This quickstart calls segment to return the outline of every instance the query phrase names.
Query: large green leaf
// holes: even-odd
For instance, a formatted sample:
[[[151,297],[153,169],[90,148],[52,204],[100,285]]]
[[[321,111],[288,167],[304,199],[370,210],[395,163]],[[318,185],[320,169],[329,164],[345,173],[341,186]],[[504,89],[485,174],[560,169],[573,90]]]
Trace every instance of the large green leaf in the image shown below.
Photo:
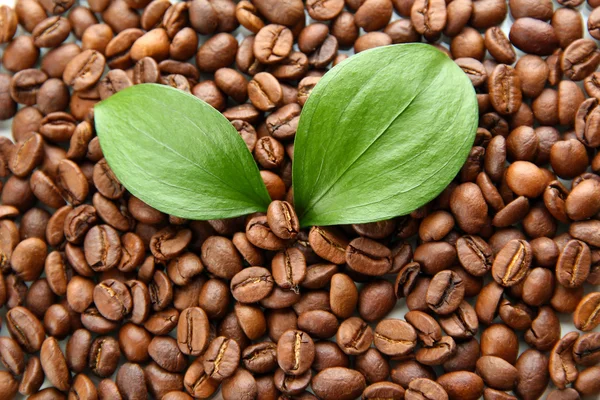
[[[239,134],[226,118],[208,104],[191,95],[165,85],[145,84],[131,87],[116,94],[95,106],[95,124],[105,158],[117,177],[131,193],[158,210],[179,217],[201,220],[227,218],[266,210],[270,199],[253,158]]]
[[[328,72],[316,86],[304,107],[296,136],[294,149],[293,180],[295,206],[303,226],[372,222],[406,214],[434,199],[453,179],[463,164],[473,143],[477,126],[478,110],[475,92],[467,76],[449,57],[428,44],[405,44],[375,48],[351,57]]]

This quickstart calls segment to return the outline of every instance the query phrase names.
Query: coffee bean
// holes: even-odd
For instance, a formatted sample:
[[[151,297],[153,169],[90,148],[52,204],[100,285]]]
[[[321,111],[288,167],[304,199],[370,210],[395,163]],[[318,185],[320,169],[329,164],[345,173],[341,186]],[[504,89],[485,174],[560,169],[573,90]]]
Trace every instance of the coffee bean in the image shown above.
[[[297,248],[291,248],[281,252],[277,253],[273,259],[272,266],[273,280],[283,289],[292,289],[290,290],[298,291],[299,284],[303,281],[306,275],[306,262],[302,253]]]
[[[405,390],[399,385],[389,382],[379,382],[370,385],[366,387],[362,395],[365,400],[371,399],[384,398],[393,400],[397,400],[404,399]]]
[[[94,50],[86,50],[71,59],[64,70],[63,77],[64,81],[75,90],[81,90],[86,89],[95,84],[99,81],[101,76],[104,71],[105,63],[105,59],[102,54]]]
[[[312,387],[316,395],[323,400],[331,400],[335,399],[346,400],[356,399],[362,393],[366,386],[365,378],[359,372],[341,367],[334,367],[325,369],[316,375],[312,380]],[[338,384],[331,384],[336,381]]]
[[[19,382],[7,371],[0,371],[0,388],[7,398],[13,398],[16,396],[19,386]]]
[[[368,350],[372,341],[373,341],[374,335],[371,327],[367,325],[364,321],[356,317],[351,317],[340,324],[339,328],[336,335],[336,340],[343,352],[349,355],[356,355],[361,354]]]
[[[525,277],[531,263],[532,256],[531,253],[531,248],[528,242],[521,240],[512,240],[505,245],[496,257],[492,266],[492,274],[496,282],[505,287],[513,286],[521,282]]]
[[[510,34],[510,41],[518,48],[526,53],[543,56],[544,55],[550,55],[559,45],[558,39],[551,25],[536,19],[527,17],[517,19],[511,27]]]
[[[6,317],[7,327],[11,335],[21,346],[24,350],[30,353],[38,351],[41,347],[45,337],[45,331],[40,321],[28,309],[21,307],[14,307],[7,312]]]
[[[431,2],[420,0],[416,0],[412,7],[410,17],[416,31],[426,37],[433,38],[437,38],[445,27],[447,15],[445,2],[438,0]]]
[[[113,279],[109,279],[102,282],[94,288],[94,302],[99,311],[105,318],[117,321],[122,319],[130,313],[132,308],[132,300],[131,295],[126,285]]]
[[[35,104],[39,90],[48,77],[44,72],[33,69],[25,69],[16,73],[12,78],[10,85],[10,94],[13,100],[18,103],[30,106]]]
[[[594,329],[600,322],[600,318],[597,311],[600,307],[600,294],[596,292],[588,294],[580,301],[574,314],[574,323],[577,328],[583,331],[589,331]]]
[[[203,357],[204,368],[206,375],[218,381],[221,381],[233,375],[238,366],[240,359],[240,349],[237,343],[233,340],[221,336],[213,340],[207,349]]]
[[[427,306],[438,314],[443,315],[451,313],[458,308],[464,297],[464,285],[462,279],[455,273],[451,271],[442,271],[435,275],[431,282],[427,291]]]
[[[63,353],[62,352],[56,339],[52,337],[48,337],[42,344],[40,353],[41,365],[44,371],[46,377],[52,384],[56,388],[63,391],[69,390],[71,383],[71,376]]]
[[[359,294],[358,313],[365,321],[372,322],[384,318],[394,307],[396,302],[395,298],[394,287],[390,282],[383,280],[377,280],[364,285]]]
[[[462,236],[456,243],[457,256],[462,266],[471,274],[475,276],[482,276],[491,269],[493,261],[493,255],[490,247],[484,240],[477,236]]]
[[[191,307],[181,312],[177,326],[177,339],[180,350],[187,355],[197,355],[202,354],[208,345],[209,335],[209,326],[208,319],[205,312],[200,307]]]
[[[449,399],[448,395],[441,385],[432,380],[425,378],[419,378],[410,382],[407,389],[405,393],[405,400],[416,400],[422,398],[426,399],[445,400]]]
[[[281,336],[277,344],[277,360],[280,367],[286,374],[297,376],[301,375],[309,369],[314,359],[314,344],[309,335],[304,332],[297,330],[289,330]]]
[[[458,371],[444,374],[437,379],[437,383],[441,385],[448,394],[450,399],[458,398],[468,400],[474,400],[478,399],[483,395],[484,385],[483,381],[480,377],[473,373],[465,371]]]
[[[590,39],[578,39],[570,44],[565,50],[561,59],[561,68],[566,76],[575,81],[583,80],[586,76],[594,72],[600,62],[600,53],[594,41]]]
[[[117,266],[120,260],[122,253],[120,239],[117,231],[107,225],[99,225],[91,228],[86,234],[84,242],[84,249],[86,261],[94,271],[105,271],[113,268]]]
[[[95,339],[90,346],[89,361],[89,367],[98,377],[107,377],[112,375],[116,371],[120,356],[121,355],[119,345],[115,338],[108,336],[100,336]]]
[[[119,390],[124,398],[139,400],[147,398],[148,396],[144,371],[139,364],[131,363],[124,363],[118,370],[116,378],[116,383]]]
[[[575,288],[581,286],[588,277],[591,263],[591,254],[587,245],[581,241],[571,240],[565,246],[558,259],[556,269],[556,274],[558,282],[562,285],[569,288]]]
[[[283,60],[283,59],[289,55],[292,49],[293,39],[292,32],[284,26],[275,24],[271,24],[264,27],[257,33],[253,48],[254,50],[254,54],[258,61],[264,64],[273,64]]]
[[[267,213],[267,221],[274,234],[283,239],[292,239],[297,236],[299,229],[299,224],[298,219],[292,207],[289,203],[282,201],[274,201],[269,206]]]
[[[532,322],[532,326],[525,334],[525,341],[532,347],[540,351],[549,351],[560,338],[561,327],[558,318],[553,310],[549,306],[544,306],[539,309],[537,317]]]
[[[58,46],[69,36],[71,29],[71,25],[68,19],[58,16],[47,18],[37,24],[32,33],[34,44],[39,48],[53,48]]]
[[[346,250],[346,261],[348,266],[354,271],[367,275],[380,276],[386,273],[390,270],[392,265],[391,258],[391,253],[388,248],[370,239],[364,238],[359,238],[350,242]]]
[[[478,324],[477,315],[474,309],[466,301],[462,301],[454,312],[447,316],[442,317],[439,321],[441,326],[448,335],[458,339],[467,339],[476,335],[478,328]]]
[[[6,337],[0,337],[0,361],[4,366],[7,369],[15,376],[22,375],[25,369],[25,357],[23,352],[19,346],[18,342],[10,338]]]
[[[276,344],[269,342],[263,342],[247,347],[242,354],[242,361],[245,367],[250,371],[258,374],[272,372],[277,366],[277,356],[276,351],[277,347]]]
[[[312,249],[321,257],[335,264],[341,264],[345,262],[346,258],[345,254],[348,241],[337,231],[330,228],[318,227],[313,227],[310,232],[309,237],[309,242]]]
[[[18,391],[23,395],[31,395],[37,392],[42,385],[45,378],[43,370],[41,364],[40,358],[36,356],[29,357],[29,359],[25,368]]]
[[[577,367],[574,360],[573,351],[574,344],[579,337],[579,334],[575,332],[571,332],[558,341],[550,353],[549,362],[549,367],[550,377],[555,385],[560,389],[565,389],[567,385],[571,384],[577,379],[578,373]]]

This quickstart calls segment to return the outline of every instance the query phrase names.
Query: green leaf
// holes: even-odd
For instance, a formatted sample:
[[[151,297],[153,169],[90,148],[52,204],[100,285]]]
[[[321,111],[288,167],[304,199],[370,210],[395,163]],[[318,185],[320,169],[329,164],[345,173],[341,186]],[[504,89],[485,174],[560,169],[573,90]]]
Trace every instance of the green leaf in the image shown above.
[[[117,177],[131,193],[153,207],[163,212],[183,218],[199,220],[228,218],[266,210],[270,199],[255,162],[240,135],[227,119],[211,106],[192,95],[164,85],[144,84],[131,87],[114,95],[95,106],[95,126],[105,158]]]
[[[302,226],[372,222],[407,214],[434,199],[454,178],[466,159],[472,146],[477,128],[478,110],[475,92],[467,76],[449,57],[428,44],[403,44],[372,49],[351,57],[328,72],[316,86],[304,107],[295,139],[293,171],[294,201]]]

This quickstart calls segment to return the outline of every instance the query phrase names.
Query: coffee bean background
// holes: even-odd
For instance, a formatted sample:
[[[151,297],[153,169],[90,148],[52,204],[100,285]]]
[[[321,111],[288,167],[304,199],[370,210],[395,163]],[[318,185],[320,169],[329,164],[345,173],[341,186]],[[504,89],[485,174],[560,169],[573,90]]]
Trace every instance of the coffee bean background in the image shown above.
[[[41,351],[46,378],[42,387],[68,388],[60,376],[68,368],[75,372],[87,372],[72,379],[80,398],[85,398],[93,382],[97,387],[101,377],[107,377],[129,389],[122,395],[145,397],[148,391],[162,392],[158,384],[145,386],[138,383],[144,375],[167,387],[177,380],[173,374],[194,371],[204,372],[220,380],[230,378],[220,390],[230,395],[241,391],[250,379],[246,370],[238,369],[236,361],[252,359],[251,367],[255,371],[273,371],[277,365],[286,367],[274,374],[275,385],[304,388],[312,346],[333,359],[340,356],[338,346],[318,340],[321,337],[341,343],[343,351],[354,358],[354,368],[363,374],[344,369],[329,369],[312,382],[314,391],[323,398],[336,398],[326,381],[336,378],[366,384],[389,378],[407,388],[406,397],[425,390],[435,396],[439,388],[424,378],[409,383],[411,377],[427,375],[423,368],[407,362],[403,367],[386,372],[375,367],[389,362],[385,357],[402,357],[415,349],[418,341],[433,347],[419,348],[415,357],[421,364],[437,364],[452,351],[464,354],[464,359],[445,361],[446,372],[452,370],[452,362],[467,362],[472,333],[486,350],[486,357],[472,360],[473,369],[493,388],[510,390],[519,368],[533,376],[547,362],[530,349],[531,346],[547,353],[557,339],[555,332],[560,323],[560,345],[555,349],[571,348],[576,340],[565,334],[586,327],[587,319],[577,316],[573,322],[572,312],[577,304],[569,304],[569,296],[550,302],[553,308],[564,312],[554,315],[548,301],[554,293],[544,290],[553,275],[545,268],[556,261],[552,247],[542,240],[532,249],[516,241],[495,257],[498,262],[487,272],[486,285],[479,297],[493,305],[501,294],[501,284],[519,292],[526,304],[539,306],[537,315],[530,316],[521,303],[503,299],[498,306],[499,317],[494,322],[510,320],[514,328],[523,327],[517,336],[503,324],[486,329],[481,322],[477,331],[473,322],[485,320],[485,303],[480,310],[472,300],[474,281],[449,270],[440,275],[436,273],[453,265],[444,263],[450,250],[442,240],[456,224],[466,233],[479,231],[478,221],[468,217],[473,209],[430,212],[421,224],[418,237],[431,242],[414,253],[414,260],[421,264],[420,269],[430,275],[436,288],[442,289],[428,296],[418,280],[409,297],[399,293],[415,279],[410,264],[406,268],[399,290],[387,282],[358,283],[360,298],[352,298],[353,280],[324,267],[317,272],[299,268],[290,276],[273,265],[273,276],[261,268],[237,275],[243,265],[238,253],[255,265],[266,265],[246,237],[240,237],[237,232],[230,241],[215,239],[204,243],[226,253],[231,249],[230,258],[212,257],[205,250],[201,260],[192,255],[169,261],[181,251],[182,232],[167,231],[158,239],[164,246],[152,253],[157,260],[167,260],[165,268],[147,279],[152,311],[137,308],[138,300],[149,293],[135,286],[128,287],[114,280],[103,281],[101,286],[84,279],[85,275],[75,277],[77,285],[68,285],[61,275],[64,261],[57,252],[47,254],[47,265],[28,265],[19,272],[19,262],[13,263],[13,271],[35,276],[42,270],[52,279],[30,283],[28,307],[43,314],[39,320],[48,335],[57,339],[28,336],[28,351]],[[123,36],[123,42],[109,43],[112,33],[102,25],[78,32],[78,25],[65,42],[85,42],[88,49],[101,50],[108,57],[111,68],[125,68],[126,61],[119,54],[136,41],[129,55],[137,60],[147,56],[172,59],[195,59],[196,49],[209,41],[212,51],[196,61],[199,70],[164,60],[159,71],[153,63],[137,63],[132,78],[141,82],[157,81],[162,71],[165,84],[193,91],[222,111],[228,106],[220,92],[239,103],[249,99],[259,111],[269,112],[278,109],[265,120],[268,135],[257,139],[255,129],[242,119],[252,120],[249,109],[228,109],[230,118],[235,112],[241,117],[233,123],[251,149],[261,169],[275,170],[284,164],[287,146],[281,146],[295,134],[278,121],[299,115],[300,107],[294,104],[278,107],[290,95],[277,84],[277,80],[293,80],[306,74],[300,66],[308,61],[312,67],[323,68],[329,64],[336,46],[320,24],[307,29],[300,49],[306,55],[293,52],[296,61],[285,65],[274,64],[283,59],[278,50],[288,54],[291,36],[277,28],[261,31],[259,38],[278,36],[276,49],[266,48],[255,56],[265,65],[275,65],[267,74],[252,70],[257,64],[236,63],[255,77],[247,79],[233,68],[236,54],[244,54],[243,38],[262,29],[265,19],[258,19],[252,12],[242,13],[244,27],[233,30],[235,40],[225,34],[200,35],[196,45],[196,32],[178,27],[178,6],[170,7],[163,32],[155,32],[140,41],[136,31]],[[499,62],[513,64],[516,58],[522,60],[521,71],[531,77],[521,90],[528,97],[537,97],[531,107],[541,125],[564,124],[574,119],[579,107],[569,107],[584,100],[572,86],[584,88],[590,96],[600,89],[590,80],[573,82],[566,80],[555,86],[556,91],[547,89],[534,78],[539,67],[534,58],[523,58],[524,53],[516,47],[513,54],[506,45],[498,29],[480,35],[469,27],[452,41],[445,37],[437,43],[450,50],[477,87],[482,83],[483,72],[488,82],[514,80],[514,72],[507,68],[487,71],[471,58],[481,58],[487,47],[486,60],[492,56]],[[127,231],[133,220],[120,214],[111,200],[120,198],[123,188],[115,185],[110,170],[102,166],[102,160],[92,171],[83,171],[93,177],[92,181],[98,191],[92,201],[93,207],[79,209],[75,215],[67,210],[55,218],[69,221],[65,230],[68,240],[76,244],[64,249],[69,262],[91,266],[90,275],[114,267],[123,251],[116,243],[117,230]],[[532,146],[532,137],[545,138],[552,144],[554,131],[523,126],[513,131],[512,126],[527,125],[528,113],[525,110],[508,119],[511,133],[505,142],[509,159],[546,163],[554,156],[557,160],[570,160],[552,164],[566,187],[570,187],[570,179],[582,174],[588,164],[576,164],[587,149],[573,138],[552,152]],[[573,18],[573,10],[561,6],[582,3],[575,0],[554,1],[556,40],[547,40],[539,21],[516,21],[509,13],[499,26],[512,43],[530,54],[552,57],[555,48],[573,40],[570,22]],[[303,317],[297,319],[298,332],[275,331],[295,319],[295,313],[273,313],[264,317],[256,307],[246,305],[273,287],[294,290],[295,280],[304,280],[304,287],[321,288],[319,281],[331,279],[331,311],[313,310],[307,301],[293,305],[295,312]],[[61,167],[66,178],[59,191],[53,182],[61,177],[50,177],[36,170],[30,178],[39,189],[33,193],[43,203],[39,210],[22,217],[21,222],[34,234],[37,221],[57,222],[44,212],[45,207],[61,208],[66,200],[75,206],[85,201],[90,185],[81,175],[82,171],[66,162]],[[494,226],[507,227],[528,218],[531,229],[544,229],[534,223],[547,220],[547,213],[528,199],[538,197],[545,190],[545,176],[540,175],[525,184],[509,183],[515,195],[509,202],[492,192],[482,193],[490,208],[500,211],[495,213]],[[59,141],[76,134],[84,144],[93,136],[89,126],[79,124],[69,114],[57,113],[49,117],[39,134],[19,144],[28,156],[9,166],[15,176],[28,177],[41,160],[41,137]],[[45,57],[45,69],[55,78],[63,77],[61,72],[69,60],[78,59],[64,77],[72,88],[83,89],[103,72],[92,50],[80,53],[66,45],[61,56]],[[174,319],[169,306],[174,296],[167,281],[183,286],[192,283],[203,264],[205,271],[238,284],[228,305],[222,299],[229,293],[228,281],[210,280],[199,294],[200,309],[193,309],[180,315],[179,324],[165,323]],[[364,28],[354,46],[358,50],[388,43],[393,35],[416,35],[407,31],[404,21],[386,29],[390,36],[379,33],[389,21],[372,18],[370,8],[385,7],[387,2],[372,0],[353,14],[356,22]],[[211,331],[194,332],[194,341],[177,338],[176,329],[187,331],[187,322],[222,319],[222,326],[233,326],[231,332],[240,332],[244,338],[283,337],[280,350],[261,343],[237,350],[235,340],[212,340]],[[37,95],[37,106],[45,114],[64,109],[66,86],[60,79],[48,79],[37,72],[20,73],[17,87],[42,84]],[[4,361],[0,369],[26,378],[43,369],[38,358],[19,359],[16,342],[10,340],[5,306],[1,308],[0,357]],[[15,40],[22,49],[41,48],[38,61],[56,44],[62,42],[69,29],[65,30],[66,20],[58,17],[46,21],[53,28],[36,27],[37,21],[27,28],[33,32],[33,41],[25,39],[25,30],[19,26]],[[552,217],[561,222],[560,212],[565,213],[563,221],[589,218],[600,210],[600,201],[580,207],[580,199],[600,198],[600,186],[590,178],[581,182],[565,207],[557,207]],[[380,239],[373,232],[355,230],[366,237],[345,244],[356,250],[356,255],[346,261],[344,253],[327,255],[333,258],[341,257],[351,271],[364,274],[361,249],[369,249],[376,261],[368,270],[385,269],[385,250],[369,246],[369,238]],[[573,60],[582,57],[585,62],[564,71],[566,77],[577,80],[592,73],[597,63],[586,66],[586,49],[600,37],[597,29],[585,29],[591,10],[584,1],[576,10],[583,18],[585,42],[573,50]],[[78,331],[68,350],[66,337],[70,332],[59,322],[69,317],[67,308],[60,304],[44,304],[48,293],[62,293],[74,310],[85,314],[86,322],[107,335]],[[592,257],[579,243],[563,243],[569,250],[557,261],[557,279],[565,286],[579,286],[580,275],[588,273],[575,268],[572,259]],[[266,216],[255,218],[252,232],[260,238],[261,226],[280,227],[277,237],[264,244],[274,251],[284,248],[287,240],[295,239],[294,222],[278,225],[280,206]],[[500,85],[498,95],[490,88],[492,107],[512,114],[520,103],[517,99],[521,95]],[[477,185],[463,187],[454,194],[457,199],[473,199],[477,194],[476,186],[487,187],[498,180],[493,165],[486,165],[487,178],[477,178]],[[98,89],[99,98],[106,98],[115,91],[128,86],[130,78],[116,69]],[[567,386],[574,367],[566,355],[568,352],[555,352],[549,358],[550,365],[560,365],[565,375],[555,377],[554,386]],[[138,235],[121,236],[121,245],[128,249],[130,265],[137,268],[145,256]],[[328,18],[343,1],[329,0],[327,8],[312,7],[318,1],[307,0],[307,24]],[[106,12],[104,19],[112,22],[113,30],[124,30],[135,18],[121,6]],[[459,252],[457,256],[473,277],[486,273],[485,262],[480,266],[472,251]],[[95,162],[101,159],[98,143],[67,148],[70,155],[75,159],[86,156]],[[580,227],[573,235],[600,248],[600,224]],[[132,217],[148,224],[164,222],[165,216],[146,207],[130,207],[140,212]],[[427,315],[407,308],[421,302],[435,309],[443,332],[430,329],[433,326]],[[35,237],[20,242],[18,252],[42,258],[46,255]],[[185,357],[207,351],[208,355],[231,354],[226,363],[216,368],[212,357],[187,365]],[[524,277],[511,260],[535,257],[537,264],[523,283],[516,283]],[[471,375],[452,377],[450,372],[437,382],[447,388],[459,380],[463,386],[475,385]],[[523,12],[523,17],[534,13],[539,18],[548,11],[542,7],[528,11],[527,4],[537,0],[511,0],[522,7],[512,7]],[[350,47],[356,38],[338,35],[338,56],[354,54]],[[190,22],[198,32],[212,33],[216,28],[190,13]],[[34,65],[36,62],[20,54],[16,57],[5,58],[0,73],[7,73],[10,62]],[[600,135],[585,131],[577,138],[591,147],[599,146]],[[435,18],[419,27],[428,38],[441,28]],[[110,246],[96,250],[90,238],[89,251],[83,253],[87,236],[101,238]],[[370,398],[395,390],[384,383],[370,386]],[[532,165],[518,161],[511,168],[516,177],[536,175],[523,173]],[[24,105],[36,103],[36,98],[26,89],[15,94]],[[468,175],[480,172],[470,162],[461,172],[461,181],[476,181]],[[58,348],[80,355],[69,360],[69,366],[56,356]],[[591,370],[579,373],[581,381],[596,382],[600,373]],[[12,120],[0,121],[0,135],[11,138]],[[319,79],[314,76],[304,77],[299,90],[308,90]],[[435,295],[442,295],[449,284],[463,289],[453,291],[443,304]],[[279,265],[294,261],[293,249],[280,254]],[[39,2],[59,15],[61,3],[47,0]],[[579,365],[595,365],[598,361],[593,355],[576,359]],[[296,341],[303,348],[300,362],[290,353]],[[153,27],[157,22],[150,14],[140,21],[143,28]],[[34,325],[26,313],[12,313],[15,320]],[[594,334],[575,344],[584,348],[599,339]],[[89,65],[91,74],[82,78],[76,74],[78,66]],[[600,303],[597,293],[585,298],[592,310]],[[484,254],[491,251],[474,239],[467,246],[476,247]],[[324,301],[323,292],[314,292],[313,305]],[[516,386],[524,391],[523,386],[534,387],[537,382],[524,380]],[[488,154],[499,147],[493,138],[485,149]],[[227,236],[231,233],[217,222],[213,228]],[[486,125],[490,130],[503,128],[492,119]],[[293,13],[276,17],[286,24],[285,19],[298,19]],[[472,20],[472,26],[481,29],[489,22]],[[469,160],[480,160],[482,156],[475,147]],[[469,398],[456,387],[452,398]],[[138,324],[146,319],[148,311],[156,315],[147,321],[143,330]],[[406,20],[390,9],[391,21]],[[393,321],[378,322],[390,318],[406,319],[411,325]],[[239,301],[231,313],[222,313],[235,300]],[[93,365],[88,363],[88,348],[96,356]],[[108,393],[111,385],[104,381],[98,386]],[[360,1],[347,0],[345,5],[359,7]],[[588,100],[590,113],[596,112],[594,100]],[[269,282],[244,288],[244,282]],[[558,223],[557,234],[565,232],[566,225]],[[269,9],[259,10],[266,17],[274,17]],[[175,226],[183,222],[171,216],[169,222]],[[444,373],[441,367],[433,367],[439,378]],[[118,340],[129,344],[119,352]],[[0,45],[0,55],[6,54],[7,45]],[[88,307],[97,301],[103,305],[98,309]],[[354,304],[363,320],[354,317]],[[0,0],[0,4],[13,5],[11,0]],[[559,78],[548,75],[553,86]],[[89,226],[95,225],[91,234],[85,235]],[[308,94],[298,96],[301,105]],[[449,34],[457,27],[446,25]],[[219,26],[218,30],[229,31],[227,26]],[[450,342],[444,333],[458,340]],[[194,88],[189,80],[201,83]],[[148,365],[144,372],[137,364]],[[84,22],[89,15],[79,13]],[[586,283],[586,293],[594,292]],[[18,194],[19,181],[13,183]],[[377,232],[386,231],[382,223]],[[598,394],[584,399],[598,399]],[[491,243],[494,253],[500,251]],[[231,68],[220,68],[221,65],[231,65]],[[223,399],[220,392],[214,398]]]

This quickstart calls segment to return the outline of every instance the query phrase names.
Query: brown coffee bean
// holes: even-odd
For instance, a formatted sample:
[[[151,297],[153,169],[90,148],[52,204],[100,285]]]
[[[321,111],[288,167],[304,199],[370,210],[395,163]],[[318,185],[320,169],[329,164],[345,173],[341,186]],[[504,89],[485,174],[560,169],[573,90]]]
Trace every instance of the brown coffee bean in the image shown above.
[[[581,286],[585,281],[589,274],[591,262],[591,254],[587,245],[581,241],[575,240],[570,240],[561,252],[556,265],[556,276],[559,283],[564,286],[570,288],[575,288]]]
[[[477,374],[481,376],[485,383],[490,387],[501,390],[510,390],[514,388],[518,378],[518,370],[506,361],[501,358],[493,356],[482,356],[477,362]]]
[[[192,307],[185,310],[181,313],[177,327],[177,340],[180,349],[184,354],[197,356],[203,353],[208,345],[209,337],[209,323],[205,312],[200,307]]]
[[[254,54],[258,61],[264,64],[273,64],[281,61],[291,53],[293,41],[292,32],[284,26],[280,25],[272,24],[264,27],[257,33],[253,48]]]
[[[18,343],[13,339],[6,337],[0,337],[0,361],[5,368],[15,376],[24,374],[25,369],[25,357],[23,352]]]
[[[447,400],[449,399],[448,395],[442,386],[434,381],[426,378],[419,378],[411,381],[405,393],[405,400],[417,400],[421,398],[427,398],[443,400]]]
[[[117,321],[122,319],[130,313],[132,308],[132,300],[131,295],[126,285],[113,279],[109,279],[102,282],[97,285],[94,290],[94,302],[100,313],[106,318],[110,320]]]
[[[358,300],[358,291],[355,284],[350,277],[341,273],[339,273],[332,276],[330,284],[329,303],[334,314],[340,318],[349,318],[353,313],[356,307]]]
[[[124,398],[132,400],[139,400],[147,398],[148,396],[144,371],[139,364],[131,363],[124,363],[119,369],[115,380],[119,391]]]
[[[34,105],[38,94],[39,90],[48,77],[44,72],[34,69],[25,69],[16,73],[12,78],[10,85],[10,95],[15,102],[26,105]]]
[[[112,269],[118,265],[122,254],[120,239],[116,230],[108,225],[99,225],[91,228],[85,237],[84,244],[84,249],[86,261],[94,271],[104,271]]]
[[[580,302],[574,314],[574,323],[577,328],[583,331],[589,331],[594,329],[600,322],[600,318],[597,310],[600,309],[600,294],[596,292],[592,292],[585,296]]]
[[[45,378],[40,359],[36,356],[29,357],[29,359],[25,368],[18,391],[23,395],[31,395],[37,392],[42,385]]]
[[[408,323],[404,321],[396,319],[383,319],[377,325],[374,334],[374,343],[378,350],[387,355],[396,356],[407,354],[413,350],[417,343],[417,334],[414,328]]]
[[[336,336],[336,340],[343,352],[349,355],[356,355],[364,353],[369,348],[374,336],[372,328],[359,318],[355,317],[351,317],[341,323]],[[415,335],[415,342],[416,340],[416,333]]]
[[[541,307],[537,316],[532,322],[532,327],[525,333],[525,341],[532,347],[540,351],[547,351],[553,347],[556,342],[560,339],[561,326],[557,316],[551,308],[547,306]]]
[[[459,275],[451,271],[441,271],[435,275],[431,282],[427,291],[427,306],[438,314],[443,315],[451,313],[457,309],[464,297],[464,285],[462,280]]]
[[[309,241],[312,249],[321,257],[335,264],[341,264],[345,262],[346,258],[345,254],[348,241],[341,234],[341,233],[331,228],[317,227],[313,227],[310,232],[309,237]]]
[[[580,394],[584,396],[590,395],[597,395],[600,391],[600,386],[598,383],[598,378],[600,374],[600,367],[591,367],[584,370],[580,373],[578,378],[575,383],[574,387]]]
[[[452,314],[440,318],[439,323],[446,333],[452,337],[458,339],[467,339],[476,335],[478,331],[479,323],[478,325],[477,314],[474,308],[468,303],[466,301],[462,301],[457,309]]]
[[[394,400],[399,400],[404,398],[404,389],[399,385],[389,382],[379,382],[372,384],[365,389],[362,396],[364,400],[383,398]]]
[[[533,349],[529,349],[522,353],[515,365],[518,373],[518,381],[515,389],[515,393],[522,398],[527,399],[532,399],[539,398],[545,391],[549,383],[548,370],[548,358],[543,354]]]
[[[207,349],[203,357],[204,370],[207,376],[218,381],[221,381],[233,375],[238,366],[240,359],[240,349],[238,345],[235,341],[222,336],[220,336],[213,340]]]
[[[435,0],[431,2],[422,0],[416,0],[412,7],[410,17],[416,31],[426,37],[433,38],[438,38],[446,23],[447,17],[446,6],[445,2],[439,0]]]
[[[475,276],[483,276],[491,269],[493,261],[493,256],[491,248],[484,240],[477,236],[462,236],[456,243],[457,256],[462,266],[471,274]]]
[[[49,337],[42,343],[40,354],[41,365],[44,371],[46,377],[52,384],[56,388],[63,391],[69,390],[71,383],[71,377],[65,357],[60,348],[57,340],[53,337]]]
[[[64,81],[76,91],[86,89],[92,86],[98,82],[104,70],[105,64],[105,59],[102,54],[94,50],[86,50],[73,58],[69,62],[66,66],[63,75]]]
[[[289,203],[282,201],[274,201],[269,206],[267,213],[267,221],[273,233],[283,239],[291,239],[295,238],[299,230],[299,221],[293,208]]]
[[[553,28],[550,24],[544,22],[533,18],[526,17],[517,19],[511,27],[510,34],[510,41],[518,48],[526,53],[543,56],[552,54],[559,44],[558,39]]]
[[[314,358],[314,343],[307,333],[297,330],[289,330],[281,336],[277,344],[277,360],[280,367],[286,374],[297,376],[301,375],[309,369],[313,362]]]
[[[71,25],[68,19],[58,16],[54,16],[45,19],[36,25],[32,33],[34,44],[39,48],[53,48],[58,46],[69,36],[71,29]]]
[[[458,225],[461,229],[470,234],[477,234],[486,222],[487,214],[487,205],[479,188],[476,184],[468,182],[460,185],[451,193],[450,207]]]
[[[502,115],[508,115],[513,114],[521,107],[522,99],[521,84],[518,75],[512,67],[500,63],[493,71],[488,80],[488,84],[490,95],[490,100],[495,110]]]
[[[283,3],[271,0],[259,0],[254,3],[258,10],[269,22],[292,26],[300,22],[304,14],[303,4],[299,1],[296,0]]]
[[[357,238],[349,243],[346,249],[346,263],[353,271],[368,275],[379,276],[386,274],[392,268],[391,252],[388,248],[370,239],[364,238]]]
[[[211,72],[218,70],[220,68],[227,67],[232,64],[235,58],[238,47],[237,41],[235,39],[232,35],[225,33],[219,33],[208,40],[200,47],[196,55],[196,62],[200,71]]]
[[[578,373],[577,367],[574,360],[573,353],[573,345],[579,337],[579,334],[575,332],[571,332],[558,341],[552,350],[549,357],[549,367],[550,377],[555,385],[560,389],[565,389],[567,385],[571,384],[577,379]]]
[[[235,299],[241,302],[248,303],[253,303],[263,299],[269,295],[273,287],[273,278],[271,274],[267,269],[260,267],[250,267],[242,270],[232,278],[230,288]]]
[[[590,39],[578,39],[570,44],[565,50],[560,61],[562,70],[566,76],[575,81],[583,80],[587,76],[594,72],[600,62],[600,53],[595,42]]]
[[[505,287],[513,286],[521,282],[525,277],[531,264],[532,255],[529,243],[523,240],[510,240],[497,255],[492,266],[492,275],[497,283]]]
[[[276,354],[277,344],[270,342],[263,342],[247,347],[242,354],[242,361],[245,367],[250,371],[258,374],[272,372],[277,366],[277,358]]]

